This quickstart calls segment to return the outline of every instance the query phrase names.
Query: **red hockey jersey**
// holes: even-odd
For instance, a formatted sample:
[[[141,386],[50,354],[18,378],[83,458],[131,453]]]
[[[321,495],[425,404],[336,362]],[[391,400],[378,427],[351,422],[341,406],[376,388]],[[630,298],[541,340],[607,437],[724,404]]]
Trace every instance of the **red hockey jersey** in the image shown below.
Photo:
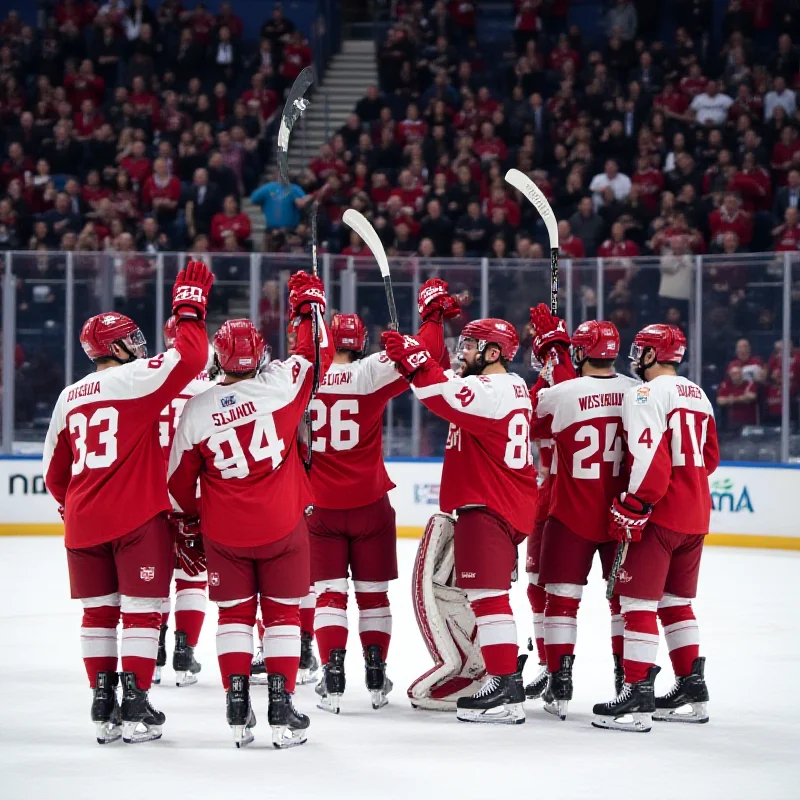
[[[183,410],[187,401],[196,395],[201,393],[213,385],[206,371],[203,371],[195,378],[168,404],[162,410],[159,422],[159,438],[165,462],[168,463],[171,449],[177,427]]]
[[[205,325],[194,320],[179,323],[175,348],[152,359],[142,359],[90,374],[65,389],[56,403],[44,447],[44,474],[47,487],[57,502],[65,507],[65,542],[67,547],[89,547],[121,537],[171,507],[167,491],[158,424],[161,412],[205,366],[208,350]]]
[[[629,453],[629,491],[645,502],[654,504],[651,521],[678,533],[695,534],[708,534],[711,504],[708,476],[716,470],[719,462],[719,449],[712,405],[702,389],[687,379],[679,376],[660,376],[627,392],[623,402],[623,422]]]

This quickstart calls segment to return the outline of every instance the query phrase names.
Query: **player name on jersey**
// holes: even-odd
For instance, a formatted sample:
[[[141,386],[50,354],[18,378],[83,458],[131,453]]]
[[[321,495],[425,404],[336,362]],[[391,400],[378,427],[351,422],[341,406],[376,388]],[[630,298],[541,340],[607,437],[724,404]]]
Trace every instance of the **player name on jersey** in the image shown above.
[[[578,401],[581,411],[614,406],[621,407],[624,394],[620,392],[614,393],[595,394],[579,397]]]
[[[100,382],[98,381],[86,383],[70,390],[67,396],[67,403],[71,402],[76,399],[92,395],[101,392]]]
[[[324,386],[333,386],[348,385],[353,382],[353,372],[329,372],[325,377],[321,385]]]
[[[248,401],[241,406],[233,408],[224,412],[212,414],[213,424],[218,427],[222,426],[251,415],[256,414],[256,408],[253,402]]]
[[[678,396],[681,397],[685,397],[702,400],[703,396],[699,387],[695,385],[681,384],[676,385]]]

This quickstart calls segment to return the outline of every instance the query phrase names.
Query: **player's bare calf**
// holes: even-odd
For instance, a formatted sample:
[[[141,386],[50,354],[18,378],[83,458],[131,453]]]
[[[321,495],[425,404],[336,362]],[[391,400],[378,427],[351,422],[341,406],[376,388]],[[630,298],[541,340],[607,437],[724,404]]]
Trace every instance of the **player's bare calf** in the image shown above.
[[[698,657],[693,661],[691,674],[687,676],[676,676],[675,683],[668,693],[656,698],[653,719],[659,721],[694,723],[705,723],[709,722],[708,707],[709,695],[704,677],[705,657]]]
[[[249,680],[247,676],[239,675],[230,675],[230,687],[227,693],[226,702],[226,714],[228,723],[232,729],[234,743],[237,748],[241,748],[251,743],[255,739],[252,730],[256,725],[256,718],[252,708],[249,687]]]
[[[96,735],[98,744],[105,744],[118,741],[122,736],[122,724],[117,696],[118,673],[105,671],[97,673],[91,710],[91,718],[96,727]]]
[[[140,743],[160,739],[162,735],[162,727],[166,718],[163,713],[153,708],[149,702],[147,691],[138,688],[135,674],[131,672],[126,672],[122,674],[123,691],[121,708],[122,728],[122,738],[125,743]]]
[[[655,709],[654,683],[661,667],[653,666],[649,670],[645,679],[635,683],[625,683],[621,693],[612,701],[595,705],[593,709],[594,719],[592,723],[593,727],[632,732],[649,732],[652,727],[652,720]]]
[[[300,713],[293,707],[292,696],[286,689],[286,678],[279,674],[270,674],[269,679],[269,698],[268,719],[272,732],[273,746],[278,749],[283,749],[300,745],[306,743],[306,731],[311,723],[308,716]]]

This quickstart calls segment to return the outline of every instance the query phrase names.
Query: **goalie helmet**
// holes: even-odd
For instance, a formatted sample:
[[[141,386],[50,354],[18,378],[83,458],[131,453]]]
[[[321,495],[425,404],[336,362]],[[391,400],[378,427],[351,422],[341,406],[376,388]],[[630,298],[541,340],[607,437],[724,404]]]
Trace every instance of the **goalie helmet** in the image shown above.
[[[499,347],[502,358],[508,361],[512,361],[519,347],[519,337],[515,327],[505,320],[494,318],[487,318],[471,322],[463,327],[459,341],[458,349],[461,353],[463,341],[468,338],[476,341],[478,352],[483,353],[487,345],[493,344]]]
[[[357,314],[335,314],[332,319],[331,326],[331,334],[335,349],[354,352],[359,357],[365,355],[368,345],[368,334],[363,322]]]
[[[110,358],[118,360],[111,350],[111,345],[116,343],[134,359],[147,358],[146,338],[136,323],[127,316],[114,312],[105,312],[89,318],[83,325],[80,336],[80,341],[84,351],[92,361],[105,358]]]
[[[177,317],[173,315],[167,319],[164,325],[163,334],[164,344],[166,349],[170,349],[174,347],[177,335],[177,327],[178,321]]]
[[[216,358],[221,370],[227,374],[238,375],[246,374],[257,370],[264,361],[266,353],[266,346],[262,336],[250,320],[246,319],[226,320],[215,335],[213,345]]]
[[[581,324],[575,331],[571,339],[573,363],[578,371],[587,359],[609,360],[614,359],[619,355],[620,341],[620,336],[616,327],[613,323],[606,321],[589,320]]]
[[[635,371],[640,374],[642,357],[646,349],[653,349],[655,353],[655,362],[670,363],[677,365],[681,363],[686,350],[686,339],[681,329],[675,326],[664,324],[654,324],[646,327],[637,334],[631,346],[629,358]]]

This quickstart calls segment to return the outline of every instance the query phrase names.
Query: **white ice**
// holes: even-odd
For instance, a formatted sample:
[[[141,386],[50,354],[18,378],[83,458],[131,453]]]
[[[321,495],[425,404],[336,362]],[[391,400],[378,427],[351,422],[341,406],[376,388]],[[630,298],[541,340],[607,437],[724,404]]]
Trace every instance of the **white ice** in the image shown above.
[[[214,646],[215,612],[210,612],[197,653],[203,667],[199,685],[178,689],[168,666],[163,685],[152,690],[152,700],[167,716],[163,739],[149,744],[97,746],[89,716],[91,697],[79,652],[80,603],[69,600],[66,563],[60,538],[0,538],[0,799],[5,800],[233,800],[244,797],[289,800],[345,798],[436,798],[541,798],[545,800],[588,798],[724,800],[800,799],[800,553],[714,548],[705,550],[697,610],[707,667],[711,722],[706,725],[659,724],[648,734],[627,734],[591,728],[591,704],[612,698],[612,670],[603,587],[594,573],[580,610],[575,671],[575,697],[566,723],[544,713],[538,701],[528,702],[525,726],[464,725],[448,714],[413,711],[404,693],[408,683],[430,665],[411,610],[409,586],[416,541],[399,542],[400,577],[391,590],[395,626],[388,665],[396,687],[388,707],[373,712],[364,684],[354,608],[352,612],[347,691],[338,718],[316,709],[313,687],[299,687],[295,701],[312,719],[307,745],[288,751],[273,750],[266,721],[266,687],[255,687],[256,741],[243,751],[232,747]],[[530,634],[530,614],[521,582],[512,591],[521,644]],[[658,691],[670,687],[673,677],[662,640]]]

